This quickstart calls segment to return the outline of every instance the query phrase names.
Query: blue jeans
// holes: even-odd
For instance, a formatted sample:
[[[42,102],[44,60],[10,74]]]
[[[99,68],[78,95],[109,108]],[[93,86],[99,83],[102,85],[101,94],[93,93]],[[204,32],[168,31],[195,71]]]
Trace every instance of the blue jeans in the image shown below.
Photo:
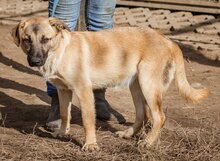
[[[97,31],[105,29],[108,29],[113,27],[113,16],[116,4],[116,0],[86,0],[85,11],[86,26],[88,31]],[[75,29],[79,15],[80,11],[80,0],[49,0],[49,7],[48,9],[49,13],[49,17],[54,17],[58,18],[62,20],[67,24],[71,31]],[[49,96],[53,96],[52,95],[57,93],[56,87],[55,87],[47,81],[47,92]]]

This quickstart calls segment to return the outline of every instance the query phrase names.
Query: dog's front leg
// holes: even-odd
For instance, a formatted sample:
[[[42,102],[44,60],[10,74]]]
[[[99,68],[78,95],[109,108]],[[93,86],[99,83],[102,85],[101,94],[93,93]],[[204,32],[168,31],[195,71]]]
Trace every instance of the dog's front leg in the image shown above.
[[[83,146],[82,150],[86,151],[90,151],[99,150],[99,146],[97,144],[96,139],[95,122],[96,122],[95,118],[94,95],[93,97],[92,87],[90,86],[86,86],[82,85],[84,86],[76,87],[79,89],[76,89],[76,93],[79,99],[81,108],[83,125],[85,130],[86,136],[86,141],[84,145]]]
[[[61,137],[65,135],[68,135],[70,130],[70,126],[71,114],[70,114],[72,102],[72,91],[68,90],[64,90],[58,89],[58,93],[60,106],[60,112],[61,124],[61,128],[54,132],[53,136],[58,137],[56,136]]]

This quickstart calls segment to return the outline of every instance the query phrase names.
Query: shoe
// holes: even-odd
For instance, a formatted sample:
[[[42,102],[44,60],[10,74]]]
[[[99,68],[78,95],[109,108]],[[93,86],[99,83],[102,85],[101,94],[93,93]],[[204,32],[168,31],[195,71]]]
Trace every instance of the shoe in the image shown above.
[[[52,131],[56,131],[54,130],[60,129],[61,123],[60,114],[59,105],[59,101],[58,94],[56,93],[52,95],[51,98],[51,110],[47,119],[46,124],[46,129]]]
[[[126,121],[124,117],[119,113],[112,108],[105,98],[105,95],[106,89],[98,89],[93,91],[94,93],[95,103],[96,115],[97,119],[104,121],[111,121],[116,122],[120,124],[125,123]]]

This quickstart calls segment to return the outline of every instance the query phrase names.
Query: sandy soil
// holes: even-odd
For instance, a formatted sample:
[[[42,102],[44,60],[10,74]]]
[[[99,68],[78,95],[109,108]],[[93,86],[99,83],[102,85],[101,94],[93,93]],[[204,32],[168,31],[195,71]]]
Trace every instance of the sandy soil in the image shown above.
[[[114,109],[118,111],[126,118],[127,122],[122,125],[112,122],[107,122],[97,121],[97,133],[98,143],[101,148],[101,152],[88,153],[82,152],[81,148],[84,142],[84,134],[79,107],[72,106],[71,138],[62,140],[53,138],[50,133],[43,129],[50,107],[49,105],[50,99],[45,93],[46,86],[44,80],[35,69],[28,67],[25,56],[20,49],[16,47],[11,38],[10,33],[12,26],[0,26],[0,109],[3,118],[0,122],[0,160],[98,160],[152,160],[156,161],[165,160],[201,160],[206,161],[210,160],[215,161],[220,160],[220,84],[219,80],[220,76],[220,62],[211,60],[204,56],[202,52],[183,46],[184,55],[188,59],[185,62],[188,79],[190,83],[200,84],[209,88],[211,92],[210,97],[198,105],[189,104],[179,96],[173,83],[168,92],[164,95],[163,102],[163,109],[167,118],[158,143],[152,149],[138,149],[136,143],[142,135],[141,133],[129,140],[117,138],[113,132],[124,129],[133,123],[135,114],[133,105],[129,91],[126,89],[107,89],[107,98]]]

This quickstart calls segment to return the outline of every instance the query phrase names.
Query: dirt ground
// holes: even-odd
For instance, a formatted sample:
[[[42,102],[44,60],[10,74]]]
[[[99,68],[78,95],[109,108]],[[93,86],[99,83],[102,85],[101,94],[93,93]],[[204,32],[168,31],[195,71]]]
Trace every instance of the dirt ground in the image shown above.
[[[71,133],[71,138],[62,140],[53,138],[50,133],[43,128],[50,108],[49,104],[50,100],[45,91],[46,87],[44,80],[35,69],[31,68],[27,65],[26,57],[22,52],[12,41],[10,33],[13,26],[0,26],[0,110],[2,113],[2,119],[0,122],[0,160],[80,160],[84,161],[87,160],[141,160],[168,161],[168,160],[183,161],[187,160],[194,161],[198,160],[209,161],[220,161],[220,65],[219,61],[212,60],[205,57],[201,51],[192,49],[187,46],[182,46],[187,61],[185,61],[187,76],[190,83],[207,87],[211,93],[210,97],[198,105],[188,103],[178,95],[177,91],[173,83],[163,98],[163,109],[166,115],[166,122],[161,132],[161,136],[157,144],[153,147],[149,149],[138,149],[137,142],[143,134],[139,134],[131,139],[122,139],[115,136],[114,132],[124,129],[134,122],[135,113],[130,94],[128,89],[107,89],[107,99],[115,110],[119,111],[126,119],[126,123],[121,125],[113,122],[104,122],[97,120],[97,135],[98,143],[101,148],[100,152],[87,153],[80,151],[84,142],[84,132],[79,108],[75,106],[72,107]]]

